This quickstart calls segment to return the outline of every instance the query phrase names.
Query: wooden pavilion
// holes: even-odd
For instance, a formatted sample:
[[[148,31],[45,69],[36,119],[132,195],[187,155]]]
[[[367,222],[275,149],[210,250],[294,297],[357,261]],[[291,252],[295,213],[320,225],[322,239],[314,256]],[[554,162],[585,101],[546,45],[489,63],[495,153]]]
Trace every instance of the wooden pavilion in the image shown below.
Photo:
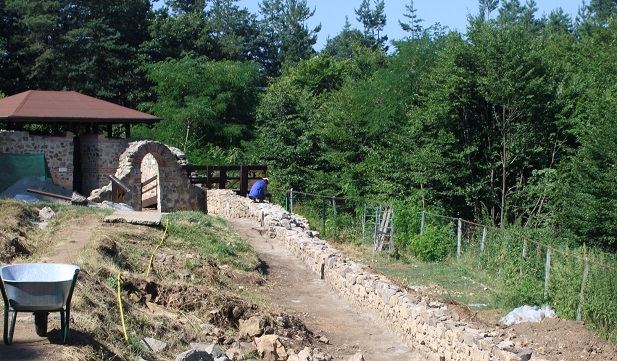
[[[53,91],[29,90],[0,100],[0,123],[6,123],[6,130],[22,130],[26,124],[50,125],[53,134],[63,130],[68,130],[76,134],[98,134],[102,131],[106,131],[109,138],[113,137],[113,125],[121,125],[124,129],[124,136],[130,139],[130,129],[133,124],[153,124],[163,120],[158,117],[92,97],[73,91]]]
[[[14,154],[44,154],[45,162],[54,181],[63,187],[87,194],[92,190],[100,187],[108,182],[107,174],[114,174],[118,166],[118,159],[131,141],[131,126],[138,124],[154,124],[162,120],[158,117],[92,97],[73,91],[53,91],[31,90],[0,99],[0,129],[3,141],[0,145],[0,152],[8,156]],[[25,132],[29,136],[15,135],[9,131]]]

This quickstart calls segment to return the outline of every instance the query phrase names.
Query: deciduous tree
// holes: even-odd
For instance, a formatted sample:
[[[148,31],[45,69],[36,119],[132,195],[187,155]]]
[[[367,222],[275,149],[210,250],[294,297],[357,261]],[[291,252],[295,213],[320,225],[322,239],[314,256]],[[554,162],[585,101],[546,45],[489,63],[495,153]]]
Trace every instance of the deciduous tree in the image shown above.
[[[155,84],[153,89],[157,96],[155,102],[145,105],[147,109],[165,119],[150,130],[142,129],[140,134],[149,136],[173,146],[179,147],[189,155],[195,155],[196,161],[206,156],[199,152],[212,144],[228,150],[240,146],[240,142],[250,138],[253,121],[253,115],[257,102],[257,86],[260,82],[259,67],[255,62],[213,61],[203,57],[193,58],[188,57],[181,59],[172,59],[146,66],[148,79]]]

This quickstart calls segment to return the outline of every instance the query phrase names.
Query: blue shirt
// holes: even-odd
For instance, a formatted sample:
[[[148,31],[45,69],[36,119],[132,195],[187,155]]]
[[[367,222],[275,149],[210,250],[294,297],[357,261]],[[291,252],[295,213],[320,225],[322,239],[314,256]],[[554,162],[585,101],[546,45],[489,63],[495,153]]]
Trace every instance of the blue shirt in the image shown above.
[[[249,196],[249,197],[256,198],[263,198],[265,197],[266,189],[266,182],[263,180],[258,180],[258,181],[254,183],[250,191]]]

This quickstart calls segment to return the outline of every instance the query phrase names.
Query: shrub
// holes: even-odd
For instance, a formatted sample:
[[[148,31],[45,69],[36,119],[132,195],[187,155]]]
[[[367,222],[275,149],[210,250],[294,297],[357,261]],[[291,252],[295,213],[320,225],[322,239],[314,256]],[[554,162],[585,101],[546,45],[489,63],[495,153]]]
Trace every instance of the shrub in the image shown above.
[[[422,235],[416,235],[411,238],[409,249],[412,253],[414,255],[427,262],[441,261],[449,256],[453,249],[453,243],[452,241],[454,236],[450,225],[435,226],[431,225],[426,225]]]

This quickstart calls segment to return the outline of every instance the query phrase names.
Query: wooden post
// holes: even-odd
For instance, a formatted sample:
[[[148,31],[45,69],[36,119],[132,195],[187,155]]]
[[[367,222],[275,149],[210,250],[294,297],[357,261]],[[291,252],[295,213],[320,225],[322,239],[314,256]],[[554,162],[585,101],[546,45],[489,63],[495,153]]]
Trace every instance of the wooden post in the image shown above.
[[[226,169],[222,167],[219,167],[219,189],[226,189],[226,184],[227,176]]]
[[[130,191],[130,188],[119,180],[118,178],[113,175],[107,175],[107,177],[111,180],[112,184],[112,202],[115,203],[123,203],[124,201],[123,199],[124,195]],[[141,203],[141,198],[140,201]]]
[[[240,166],[240,170],[239,172],[240,178],[240,182],[239,195],[243,197],[246,197],[248,193],[248,188],[249,184],[248,180],[249,172],[248,168],[244,167],[245,166]]]
[[[460,259],[461,252],[462,234],[462,221],[459,217],[458,222],[457,243],[457,259]]]
[[[206,185],[207,189],[212,189],[212,175],[213,169],[212,171],[211,166],[206,166]]]

